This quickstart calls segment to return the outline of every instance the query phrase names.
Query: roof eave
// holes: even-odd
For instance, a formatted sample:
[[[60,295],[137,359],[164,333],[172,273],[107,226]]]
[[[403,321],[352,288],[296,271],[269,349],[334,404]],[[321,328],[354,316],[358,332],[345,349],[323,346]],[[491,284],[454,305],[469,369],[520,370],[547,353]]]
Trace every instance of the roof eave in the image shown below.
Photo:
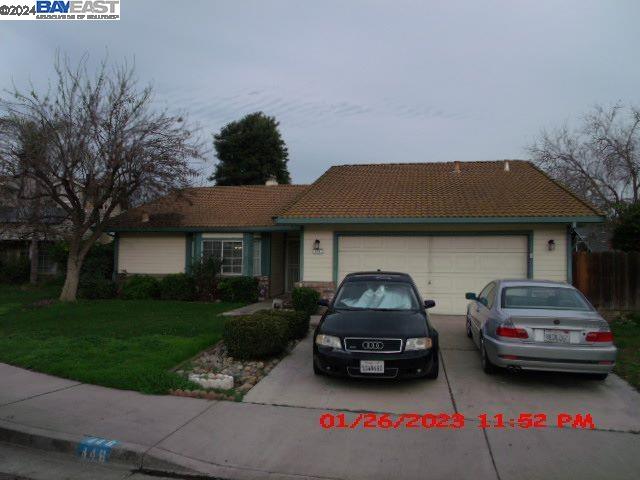
[[[274,221],[279,225],[331,224],[475,224],[480,223],[485,224],[489,223],[493,224],[536,223],[558,223],[562,224],[571,223],[600,223],[605,221],[605,217],[601,216],[538,216],[536,217],[316,217],[279,217]]]
[[[218,232],[275,232],[298,231],[299,227],[292,225],[276,225],[272,226],[255,226],[211,227],[123,227],[111,227],[106,229],[106,231],[114,233],[128,232],[133,233],[192,233],[209,232],[213,233]]]

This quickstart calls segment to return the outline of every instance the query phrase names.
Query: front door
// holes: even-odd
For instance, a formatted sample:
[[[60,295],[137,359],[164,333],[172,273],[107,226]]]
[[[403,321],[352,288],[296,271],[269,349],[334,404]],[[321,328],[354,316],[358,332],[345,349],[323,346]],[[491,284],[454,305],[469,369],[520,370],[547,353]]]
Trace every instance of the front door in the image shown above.
[[[285,292],[291,292],[295,286],[295,285],[300,279],[300,242],[299,237],[288,237],[286,244],[286,262],[285,285]]]

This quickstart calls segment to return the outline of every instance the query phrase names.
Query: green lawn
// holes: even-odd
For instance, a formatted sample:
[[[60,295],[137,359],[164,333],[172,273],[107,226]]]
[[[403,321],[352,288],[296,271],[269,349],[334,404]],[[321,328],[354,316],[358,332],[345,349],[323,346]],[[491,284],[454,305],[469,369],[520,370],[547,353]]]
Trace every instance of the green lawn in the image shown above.
[[[0,285],[0,361],[11,364],[83,382],[147,393],[166,393],[169,389],[193,387],[191,383],[167,371],[221,339],[223,321],[222,312],[240,306],[226,303],[212,304],[191,302],[114,300],[80,301],[71,305],[58,302],[45,306],[33,306],[34,301],[57,297],[59,287],[21,287]]]
[[[615,371],[619,375],[624,378],[637,389],[640,389],[640,312],[632,315],[628,315],[617,319],[611,323],[615,343],[618,348],[618,354]]]

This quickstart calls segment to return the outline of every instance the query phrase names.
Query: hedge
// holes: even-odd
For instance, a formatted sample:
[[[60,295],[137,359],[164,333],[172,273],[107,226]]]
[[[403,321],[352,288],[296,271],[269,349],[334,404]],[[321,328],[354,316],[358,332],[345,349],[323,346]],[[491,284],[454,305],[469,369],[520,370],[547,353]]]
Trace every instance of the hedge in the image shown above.
[[[248,316],[228,317],[224,323],[223,339],[230,355],[239,359],[254,359],[277,355],[283,351],[288,343],[290,330],[287,322],[280,317],[261,311]]]
[[[300,339],[306,336],[308,332],[310,323],[310,316],[305,312],[290,310],[264,310],[257,313],[265,313],[276,317],[287,323],[288,335],[289,339]]]
[[[300,287],[294,289],[292,293],[292,300],[294,309],[297,311],[305,312],[309,315],[313,315],[317,312],[318,306],[318,302],[320,299],[320,295],[316,290],[306,287]]]
[[[236,277],[227,277],[221,278],[218,284],[218,292],[221,300],[224,301],[238,303],[236,302],[253,303],[258,302],[259,292],[259,283],[257,278],[246,276],[238,276]]]
[[[29,280],[30,272],[30,262],[28,258],[20,258],[14,259],[0,260],[0,283],[15,284],[21,284],[26,282]]]
[[[168,300],[191,301],[195,299],[196,295],[196,287],[194,278],[192,276],[182,273],[172,274],[167,275],[160,280],[159,285],[160,298],[164,300]]]
[[[160,285],[158,280],[153,277],[145,275],[135,275],[126,279],[122,287],[122,297],[125,299],[140,300],[158,298],[160,293]]]
[[[80,298],[95,300],[96,299],[110,299],[116,297],[117,293],[117,286],[115,282],[103,278],[95,277],[87,278],[81,279],[78,294]]]

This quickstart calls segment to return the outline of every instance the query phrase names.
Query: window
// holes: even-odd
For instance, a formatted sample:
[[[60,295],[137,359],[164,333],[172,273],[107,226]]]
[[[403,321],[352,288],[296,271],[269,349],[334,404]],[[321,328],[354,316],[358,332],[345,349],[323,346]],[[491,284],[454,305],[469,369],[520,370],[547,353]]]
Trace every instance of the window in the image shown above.
[[[261,240],[258,238],[254,238],[253,243],[253,276],[261,276]]]
[[[502,290],[502,308],[525,309],[548,309],[573,310],[590,311],[591,307],[581,294],[573,288],[537,286],[521,286],[517,287],[508,287]]]
[[[485,305],[489,309],[493,306],[495,295],[494,296],[495,290],[495,283],[490,283],[481,292],[478,297],[479,301]]]
[[[338,293],[334,305],[336,309],[361,310],[416,310],[419,308],[417,299],[412,286],[407,283],[379,280],[346,281]]]
[[[221,262],[221,274],[232,275],[242,275],[242,263],[243,251],[242,240],[221,240],[207,239],[202,241],[202,253],[203,257],[213,257]]]
[[[49,246],[44,244],[40,244],[38,251],[38,273],[43,274],[52,274],[56,273],[57,266],[53,258],[50,253]]]

